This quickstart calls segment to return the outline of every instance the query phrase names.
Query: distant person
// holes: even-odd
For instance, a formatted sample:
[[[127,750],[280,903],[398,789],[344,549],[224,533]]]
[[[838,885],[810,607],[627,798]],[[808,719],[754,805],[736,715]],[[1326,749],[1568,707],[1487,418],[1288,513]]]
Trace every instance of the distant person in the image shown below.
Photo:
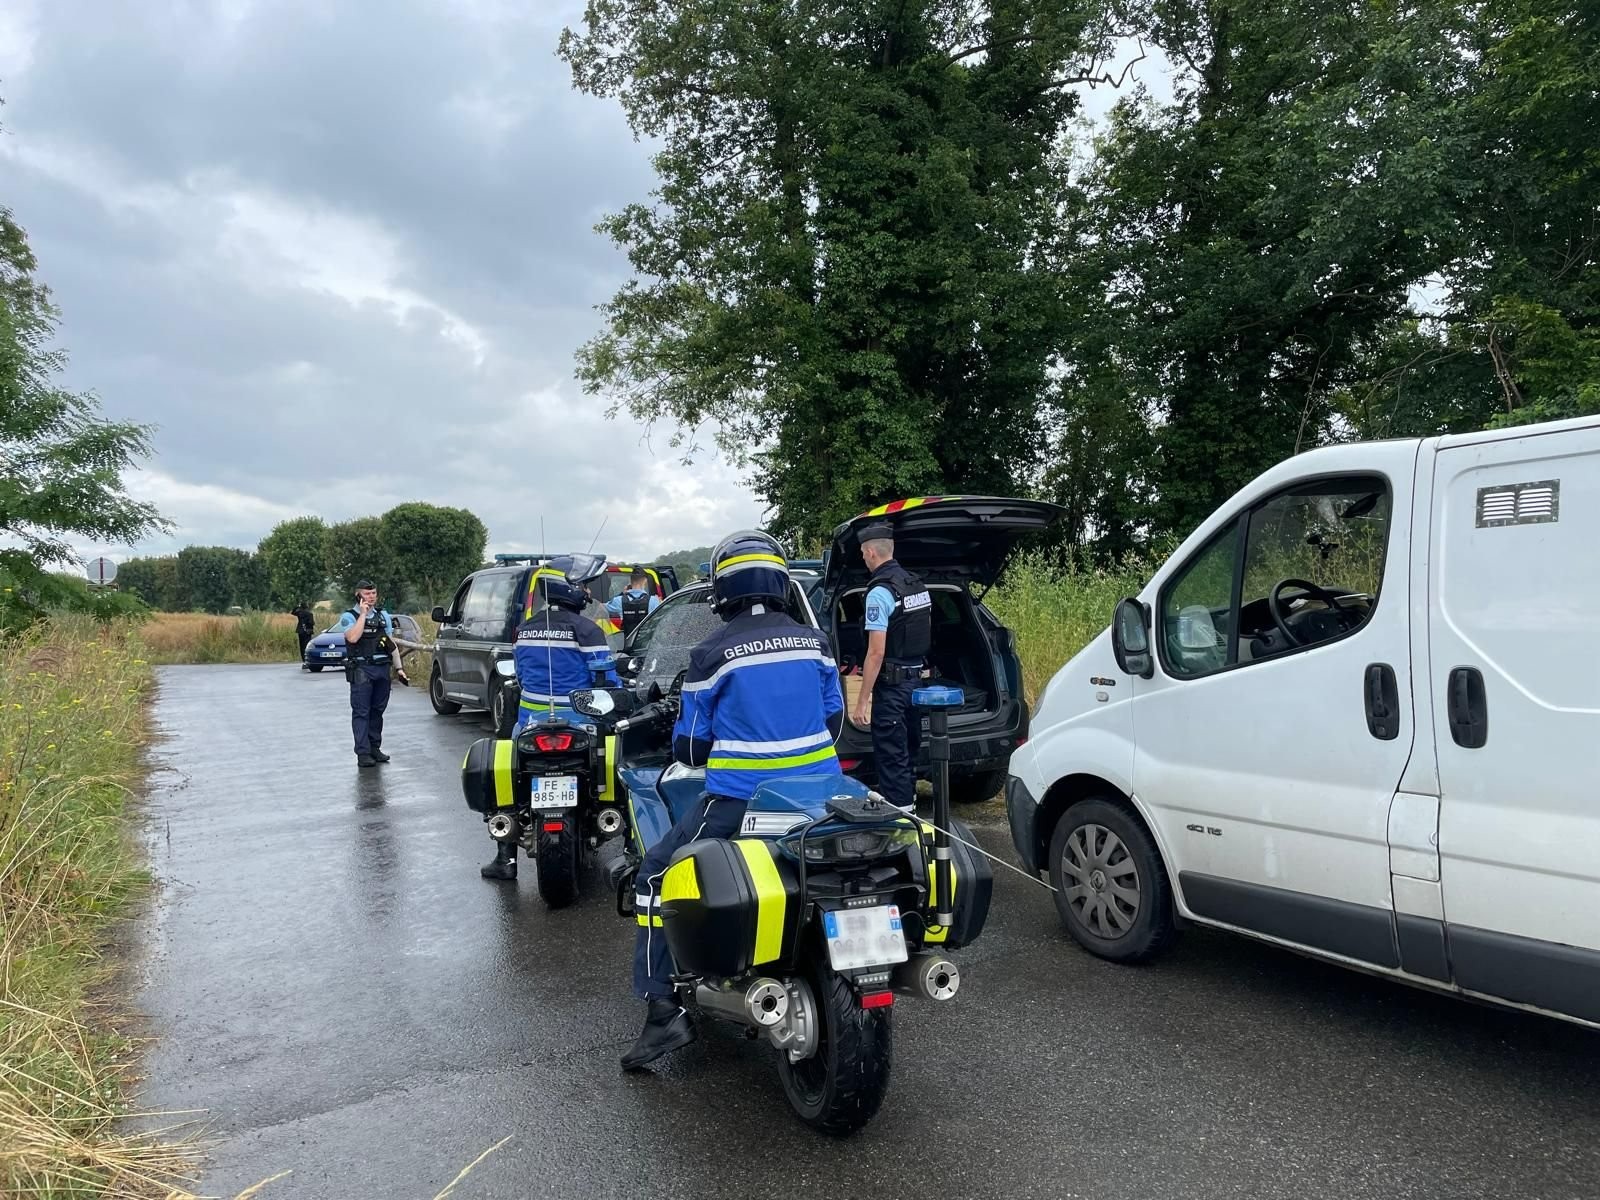
[[[376,585],[363,579],[356,586],[357,606],[342,614],[338,627],[343,633],[347,644],[346,677],[349,682],[354,748],[359,768],[368,768],[390,761],[391,756],[382,751],[383,717],[391,694],[391,673],[395,668],[394,622],[391,616],[379,605]],[[397,673],[402,683],[410,684],[401,668]]]
[[[659,606],[660,600],[652,587],[649,575],[645,571],[636,569],[631,573],[628,586],[623,592],[609,600],[606,605],[607,615],[621,623],[621,633],[624,643],[642,621]]]
[[[304,600],[300,600],[294,608],[289,611],[296,617],[296,633],[299,645],[300,660],[304,665],[306,648],[309,642],[315,633],[314,620],[314,615]]]

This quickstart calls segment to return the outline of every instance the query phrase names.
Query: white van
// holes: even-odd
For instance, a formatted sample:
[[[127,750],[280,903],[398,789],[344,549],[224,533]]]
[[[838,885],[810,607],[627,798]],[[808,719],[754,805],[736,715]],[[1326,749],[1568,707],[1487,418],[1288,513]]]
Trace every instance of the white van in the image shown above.
[[[1119,604],[1110,628],[1055,675],[1039,700],[1029,740],[1012,757],[1006,802],[1014,842],[1026,867],[1048,873],[1065,926],[1086,949],[1109,960],[1140,961],[1161,949],[1179,918],[1227,929],[1419,984],[1600,1025],[1600,418],[1459,436],[1338,446],[1305,453],[1266,472],[1210,517],[1157,572],[1142,594]]]

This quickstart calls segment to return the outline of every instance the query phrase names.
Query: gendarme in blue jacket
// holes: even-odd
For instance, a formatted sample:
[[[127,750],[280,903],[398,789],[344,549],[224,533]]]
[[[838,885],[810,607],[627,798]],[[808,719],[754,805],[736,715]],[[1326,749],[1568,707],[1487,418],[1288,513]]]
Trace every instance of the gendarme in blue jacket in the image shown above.
[[[823,633],[795,621],[785,613],[745,611],[693,649],[682,692],[682,706],[674,734],[674,756],[681,761],[706,768],[706,793],[748,801],[762,780],[781,774],[840,774],[834,745],[843,724],[843,702],[837,669]]]
[[[525,722],[530,714],[544,713],[567,706],[572,691],[594,687],[596,666],[612,656],[605,635],[590,619],[565,609],[548,607],[537,612],[518,626],[513,658],[521,690],[521,715]],[[604,678],[610,686],[617,686],[615,671],[608,669]]]

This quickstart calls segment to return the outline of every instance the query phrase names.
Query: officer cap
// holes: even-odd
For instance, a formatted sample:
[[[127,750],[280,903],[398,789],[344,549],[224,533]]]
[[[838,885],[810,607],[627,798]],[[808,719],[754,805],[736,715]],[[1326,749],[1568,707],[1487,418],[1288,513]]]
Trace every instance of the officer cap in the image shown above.
[[[361,580],[356,583],[354,591],[359,592],[365,590],[376,590],[376,585],[369,580]]]
[[[893,540],[894,532],[892,525],[886,522],[880,522],[865,526],[859,531],[858,538],[859,542],[863,543],[880,540]]]

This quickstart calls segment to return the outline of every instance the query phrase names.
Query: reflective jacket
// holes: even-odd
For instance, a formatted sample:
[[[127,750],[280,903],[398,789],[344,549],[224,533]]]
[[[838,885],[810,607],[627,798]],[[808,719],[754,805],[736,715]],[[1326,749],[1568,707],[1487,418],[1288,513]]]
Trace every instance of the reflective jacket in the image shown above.
[[[842,726],[843,702],[837,669],[823,633],[798,623],[782,612],[746,612],[730,621],[693,650],[682,692],[682,707],[674,733],[674,754],[679,761],[706,768],[706,792],[748,801],[762,780],[783,774],[840,774],[834,743]]]
[[[518,626],[514,651],[514,662],[521,690],[521,707],[525,710],[549,711],[566,706],[571,692],[595,686],[595,668],[611,658],[611,651],[601,630],[586,617],[565,609],[548,607],[535,613]],[[604,678],[609,685],[617,686],[615,671],[608,668]]]

